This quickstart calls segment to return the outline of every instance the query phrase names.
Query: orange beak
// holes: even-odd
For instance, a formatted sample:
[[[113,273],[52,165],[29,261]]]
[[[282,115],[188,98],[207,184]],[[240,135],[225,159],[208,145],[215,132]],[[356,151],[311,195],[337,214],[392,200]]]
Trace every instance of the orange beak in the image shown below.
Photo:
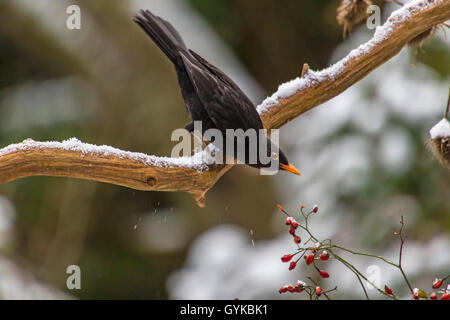
[[[289,164],[287,165],[283,164],[280,164],[280,168],[287,171],[292,173],[296,175],[300,175],[300,173],[297,168],[296,169],[293,165]]]

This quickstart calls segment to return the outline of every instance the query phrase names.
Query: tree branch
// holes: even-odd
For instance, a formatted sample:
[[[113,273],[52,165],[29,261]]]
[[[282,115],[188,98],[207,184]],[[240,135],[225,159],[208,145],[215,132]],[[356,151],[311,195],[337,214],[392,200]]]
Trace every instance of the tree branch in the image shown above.
[[[74,139],[63,142],[36,142],[29,139],[23,142],[0,149],[0,183],[31,176],[53,176],[79,178],[115,184],[139,190],[160,191],[180,191],[190,193],[201,207],[205,205],[205,194],[233,165],[208,165],[197,162],[201,153],[191,157],[175,158],[167,158],[123,151],[111,147],[86,144]],[[269,129],[278,128],[307,111],[331,99],[341,93],[398,53],[410,40],[432,27],[450,19],[450,0],[414,0],[393,13],[382,27],[378,27],[372,39],[351,52],[344,58],[332,66],[319,72],[314,72],[305,67],[301,77],[280,86],[277,92],[257,107],[265,127]]]
[[[20,178],[32,176],[45,176],[68,177],[84,179],[109,183],[123,186],[138,190],[151,191],[180,191],[190,193],[200,206],[204,206],[204,193],[212,187],[221,175],[221,171],[215,166],[209,166],[202,162],[203,151],[191,157],[172,158],[152,156],[141,153],[129,152],[107,146],[98,146],[85,143],[73,138],[62,142],[38,142],[28,139],[18,144],[14,144],[0,150],[0,184]]]

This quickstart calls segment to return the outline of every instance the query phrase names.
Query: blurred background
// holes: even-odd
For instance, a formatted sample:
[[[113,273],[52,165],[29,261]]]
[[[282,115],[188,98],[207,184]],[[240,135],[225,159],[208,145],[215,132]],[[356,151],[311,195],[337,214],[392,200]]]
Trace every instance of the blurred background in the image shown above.
[[[314,233],[344,246],[397,259],[399,242],[392,234],[399,228],[400,215],[404,216],[408,238],[404,253],[404,267],[414,286],[429,290],[435,277],[444,277],[450,270],[450,173],[433,159],[426,147],[430,128],[441,119],[447,102],[450,73],[450,39],[441,29],[420,48],[406,48],[397,56],[336,98],[292,121],[281,129],[281,146],[302,173],[301,177],[282,173],[275,176],[261,176],[257,170],[241,166],[233,168],[207,193],[207,208],[200,209],[187,194],[137,191],[113,185],[64,178],[32,177],[0,185],[0,299],[68,298],[91,299],[231,299],[238,298],[302,299],[302,295],[278,295],[280,285],[313,275],[310,269],[300,267],[290,272],[279,257],[295,249],[276,204],[297,216],[300,205],[320,207],[310,226]],[[257,105],[281,84],[298,76],[305,61],[315,70],[327,67],[370,38],[374,31],[362,25],[345,40],[335,18],[339,0],[246,0],[212,1],[208,0],[54,1],[0,0],[0,148],[30,138],[37,140],[62,140],[74,137],[89,143],[111,145],[121,149],[168,156],[174,143],[170,141],[171,132],[189,122],[172,65],[153,43],[130,19],[139,9],[146,8],[170,21],[180,32],[188,46],[231,75]],[[330,278],[323,281],[324,287],[339,287],[332,296],[339,299],[364,298],[355,276],[336,262],[329,262]],[[399,295],[409,296],[397,271],[367,258],[348,257],[363,273],[379,266],[382,287],[387,282]],[[68,30],[66,7],[76,3],[81,9],[81,30]],[[70,264],[81,267],[81,290],[68,290],[66,269]],[[377,2],[382,6],[382,22],[398,7]],[[379,297],[373,289],[370,296]]]

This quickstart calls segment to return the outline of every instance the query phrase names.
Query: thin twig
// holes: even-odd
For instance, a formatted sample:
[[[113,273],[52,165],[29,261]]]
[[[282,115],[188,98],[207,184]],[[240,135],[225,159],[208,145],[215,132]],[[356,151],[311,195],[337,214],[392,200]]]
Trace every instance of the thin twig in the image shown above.
[[[312,279],[312,278],[308,276],[307,278],[316,286],[319,286],[320,287],[317,282]],[[331,298],[325,293],[327,292],[322,292],[321,294],[323,294],[326,298],[327,300],[331,300]],[[332,289],[331,291],[333,291]],[[328,292],[330,291],[326,291]]]
[[[333,244],[331,247],[333,248],[337,248],[348,252],[355,255],[361,255],[379,259],[395,267],[397,267],[399,266],[395,263],[381,256],[379,256],[372,254],[354,251],[340,246],[338,245]]]
[[[406,237],[403,236],[403,232],[404,224],[403,216],[401,216],[400,224],[401,224],[400,230],[396,233],[395,234],[399,235],[400,241],[401,241],[399,253],[399,258],[398,267],[401,273],[411,292],[412,293],[413,293],[413,289],[403,269],[402,264],[403,249],[406,238]]]
[[[367,300],[370,300],[370,298],[364,285],[361,279],[361,278],[357,272],[350,266],[349,266],[347,262],[340,257],[339,256],[335,256],[336,259],[343,264],[355,274],[359,282]]]
[[[332,251],[330,251],[336,259],[349,267],[350,270],[354,271],[354,273],[356,273],[367,282],[373,286],[377,291],[386,296],[392,299],[399,299],[395,296],[391,295],[389,295],[377,286],[371,281],[364,276],[356,267],[338,255]]]

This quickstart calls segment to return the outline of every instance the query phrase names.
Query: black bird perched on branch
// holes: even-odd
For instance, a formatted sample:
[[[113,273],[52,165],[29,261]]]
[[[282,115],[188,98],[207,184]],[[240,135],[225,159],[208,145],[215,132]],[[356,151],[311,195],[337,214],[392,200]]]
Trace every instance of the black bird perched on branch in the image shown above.
[[[241,129],[245,131],[252,128],[257,132],[264,127],[253,103],[231,79],[216,67],[212,65],[193,51],[187,48],[180,35],[170,23],[146,10],[141,10],[139,14],[133,19],[150,37],[155,43],[174,64],[182,94],[191,120],[202,122],[202,133],[209,129],[219,129],[224,137],[223,141],[227,139],[225,135],[227,129]],[[279,150],[275,155],[279,163],[279,168],[290,172],[299,175],[299,171],[289,163],[285,154],[265,135],[261,142],[267,144],[267,159],[273,158],[273,150]],[[260,160],[259,151],[261,144],[259,139],[256,153],[256,162],[249,162],[248,140],[245,138],[245,163],[251,166],[259,168],[270,166]],[[191,133],[194,129],[193,122],[185,127]],[[222,149],[226,154],[226,149],[223,145]]]

